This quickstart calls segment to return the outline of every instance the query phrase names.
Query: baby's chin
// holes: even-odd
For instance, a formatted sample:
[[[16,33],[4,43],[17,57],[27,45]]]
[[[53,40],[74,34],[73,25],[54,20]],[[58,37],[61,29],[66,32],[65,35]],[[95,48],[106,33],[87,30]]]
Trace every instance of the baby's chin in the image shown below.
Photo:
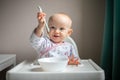
[[[59,41],[50,39],[52,42],[56,44],[63,43],[65,41]]]

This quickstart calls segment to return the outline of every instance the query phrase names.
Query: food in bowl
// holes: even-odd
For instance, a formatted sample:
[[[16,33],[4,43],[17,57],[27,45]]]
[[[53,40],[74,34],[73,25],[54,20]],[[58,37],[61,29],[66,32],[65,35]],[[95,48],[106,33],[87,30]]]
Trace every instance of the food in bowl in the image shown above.
[[[38,61],[41,67],[44,71],[63,71],[66,67],[68,63],[68,58],[64,57],[50,57],[48,58],[44,58],[38,59]]]

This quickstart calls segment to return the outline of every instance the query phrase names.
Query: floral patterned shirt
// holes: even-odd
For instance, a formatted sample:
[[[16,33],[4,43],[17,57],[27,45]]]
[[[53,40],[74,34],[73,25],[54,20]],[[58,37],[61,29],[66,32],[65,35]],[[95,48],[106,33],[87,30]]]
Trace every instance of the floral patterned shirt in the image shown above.
[[[39,37],[37,36],[33,33],[30,38],[30,42],[32,46],[37,52],[39,56],[39,58],[48,57],[56,57],[63,56],[67,57],[73,54],[75,57],[79,58],[77,53],[76,53],[75,49],[72,44],[71,44],[67,42],[65,42],[58,44],[53,43],[47,36],[43,36]]]

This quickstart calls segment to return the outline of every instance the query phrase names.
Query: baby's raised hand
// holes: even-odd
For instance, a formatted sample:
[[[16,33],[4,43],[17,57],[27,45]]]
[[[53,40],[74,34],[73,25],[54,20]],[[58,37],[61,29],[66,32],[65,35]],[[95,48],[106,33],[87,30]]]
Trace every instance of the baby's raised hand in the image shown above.
[[[37,15],[37,17],[39,24],[43,24],[44,23],[44,19],[46,15],[46,14],[42,12],[38,12]]]
[[[79,59],[74,57],[73,53],[72,55],[67,58],[69,58],[68,63],[68,65],[76,65],[80,64]]]

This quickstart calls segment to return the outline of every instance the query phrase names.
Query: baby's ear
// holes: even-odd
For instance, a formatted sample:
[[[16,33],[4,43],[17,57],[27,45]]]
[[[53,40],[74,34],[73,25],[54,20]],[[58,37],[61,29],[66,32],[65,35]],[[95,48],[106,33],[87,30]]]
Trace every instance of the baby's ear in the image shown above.
[[[70,36],[72,34],[73,30],[71,29],[69,29],[68,32],[68,36]]]

